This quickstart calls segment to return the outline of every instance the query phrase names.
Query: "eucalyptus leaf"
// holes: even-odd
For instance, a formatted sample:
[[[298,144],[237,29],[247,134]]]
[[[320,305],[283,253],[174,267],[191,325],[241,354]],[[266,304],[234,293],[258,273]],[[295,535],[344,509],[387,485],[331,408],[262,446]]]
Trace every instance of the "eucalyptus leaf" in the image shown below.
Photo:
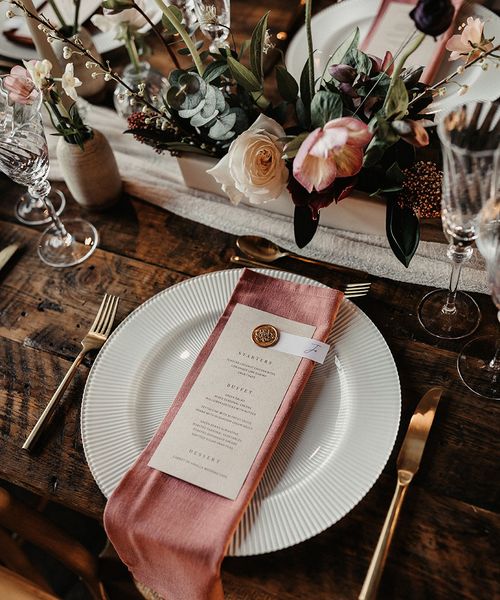
[[[219,118],[210,129],[208,133],[209,137],[215,140],[222,140],[229,139],[227,136],[232,137],[232,130],[236,122],[237,116],[235,113],[229,113]]]
[[[227,61],[232,75],[239,85],[240,85],[249,92],[261,90],[261,84],[252,71],[231,57],[227,57]]]
[[[407,268],[410,264],[412,258],[417,250],[420,238],[419,225],[419,220],[413,211],[407,207],[401,207],[398,203],[395,198],[390,198],[387,203],[386,222],[386,232],[389,243],[397,259]]]
[[[278,90],[280,94],[283,99],[289,102],[295,102],[297,98],[299,90],[299,86],[294,78],[287,70],[284,66],[280,65],[276,67],[276,78]]]
[[[269,11],[264,15],[263,15],[257,24],[252,34],[250,45],[250,53],[249,51],[251,69],[256,78],[261,82],[263,78],[263,48],[268,21]]]
[[[315,95],[311,103],[311,122],[313,127],[322,127],[329,121],[342,116],[343,104],[340,95],[328,91],[320,90]]]

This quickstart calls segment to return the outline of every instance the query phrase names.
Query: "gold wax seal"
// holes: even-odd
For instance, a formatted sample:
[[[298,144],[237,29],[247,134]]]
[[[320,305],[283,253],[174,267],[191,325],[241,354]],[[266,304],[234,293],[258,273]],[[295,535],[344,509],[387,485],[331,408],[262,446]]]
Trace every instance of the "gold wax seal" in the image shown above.
[[[277,329],[273,326],[269,324],[264,324],[256,327],[255,328],[252,333],[252,339],[258,346],[263,347],[269,347],[275,345],[279,339],[279,333]]]

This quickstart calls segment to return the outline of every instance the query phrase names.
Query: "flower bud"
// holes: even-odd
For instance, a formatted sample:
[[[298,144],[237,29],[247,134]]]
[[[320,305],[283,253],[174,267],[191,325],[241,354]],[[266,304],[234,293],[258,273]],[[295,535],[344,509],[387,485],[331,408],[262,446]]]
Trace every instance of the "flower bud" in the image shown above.
[[[352,67],[348,65],[344,64],[338,64],[330,66],[329,71],[330,75],[340,83],[348,83],[352,84],[355,79],[357,74],[356,70]]]
[[[426,34],[435,37],[445,32],[451,25],[454,15],[454,8],[450,0],[419,0],[414,9],[410,12],[410,16],[415,23],[417,29]]]

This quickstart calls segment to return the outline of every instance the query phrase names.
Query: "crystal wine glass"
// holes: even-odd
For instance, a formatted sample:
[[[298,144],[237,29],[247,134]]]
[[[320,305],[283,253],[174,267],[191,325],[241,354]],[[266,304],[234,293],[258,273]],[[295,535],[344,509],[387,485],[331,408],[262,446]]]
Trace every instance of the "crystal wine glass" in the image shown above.
[[[459,373],[464,383],[473,391],[481,396],[492,399],[500,399],[500,331],[497,330],[497,335],[482,336],[471,341],[463,349],[458,358],[457,364]],[[500,322],[500,194],[497,186],[496,194],[490,200],[481,211],[479,221],[479,235],[477,239],[477,245],[486,262],[493,301],[498,311],[498,318]],[[496,179],[500,181],[500,174]],[[500,324],[496,323],[499,329]]]
[[[72,266],[80,263],[86,259],[94,252],[98,242],[98,233],[92,224],[80,219],[67,221],[69,232],[61,221],[50,202],[45,202],[51,188],[47,179],[49,168],[48,149],[40,113],[41,97],[29,104],[13,102],[9,98],[7,90],[3,87],[3,79],[0,79],[0,170],[17,183],[27,186],[30,194],[36,201],[41,200],[44,204],[53,224],[42,233],[38,247],[38,253],[42,261],[51,266],[60,267]]]
[[[496,107],[492,102],[475,102],[452,109],[439,120],[438,133],[441,143],[443,158],[442,221],[444,232],[450,244],[447,253],[453,264],[448,290],[436,290],[423,297],[418,308],[418,317],[421,324],[429,333],[440,338],[457,339],[462,338],[474,332],[480,322],[480,313],[478,305],[470,295],[457,290],[463,264],[470,259],[473,251],[472,246],[478,234],[477,215],[489,197],[497,152],[497,144],[493,146],[489,130]]]
[[[194,0],[195,13],[202,32],[210,41],[210,52],[217,53],[219,49],[225,45],[229,34],[230,20],[230,0]]]
[[[45,204],[42,200],[33,198],[27,191],[18,200],[15,210],[15,216],[21,223],[32,226],[47,224],[51,222],[51,218]],[[66,204],[66,200],[64,194],[59,189],[52,189],[49,195],[46,199],[46,202],[50,202],[54,208],[54,210],[58,216],[63,212]]]

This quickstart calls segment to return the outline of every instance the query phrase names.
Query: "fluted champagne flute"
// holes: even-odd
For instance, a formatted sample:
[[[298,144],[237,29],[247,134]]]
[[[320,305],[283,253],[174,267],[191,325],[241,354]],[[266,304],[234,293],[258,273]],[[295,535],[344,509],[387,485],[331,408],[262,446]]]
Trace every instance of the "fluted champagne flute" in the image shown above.
[[[498,311],[497,334],[483,336],[472,340],[464,347],[458,358],[457,365],[461,379],[472,391],[483,397],[500,400],[500,194],[497,186],[496,192],[481,211],[478,225],[479,233],[476,243],[479,250],[485,259],[491,291],[493,301]],[[497,177],[497,185],[500,179],[500,173]]]
[[[3,84],[3,78],[0,78],[0,169],[16,183],[26,186],[32,198],[43,203],[53,223],[43,232],[38,245],[38,253],[41,260],[48,265],[56,267],[69,267],[83,262],[94,252],[98,242],[98,234],[94,226],[82,219],[68,220],[65,225],[60,219],[51,203],[46,201],[51,189],[48,179],[49,163],[48,149],[42,122],[40,110],[42,100],[40,95],[29,103],[13,102]]]
[[[428,332],[439,338],[460,339],[474,332],[479,324],[480,314],[478,305],[470,295],[457,289],[463,265],[471,258],[473,251],[472,246],[478,235],[477,216],[489,197],[499,144],[493,145],[490,129],[497,105],[489,102],[475,102],[454,108],[439,119],[438,132],[441,143],[443,158],[442,215],[443,230],[449,242],[447,256],[452,262],[452,270],[448,289],[431,291],[421,301],[418,308],[418,317],[421,324]]]

